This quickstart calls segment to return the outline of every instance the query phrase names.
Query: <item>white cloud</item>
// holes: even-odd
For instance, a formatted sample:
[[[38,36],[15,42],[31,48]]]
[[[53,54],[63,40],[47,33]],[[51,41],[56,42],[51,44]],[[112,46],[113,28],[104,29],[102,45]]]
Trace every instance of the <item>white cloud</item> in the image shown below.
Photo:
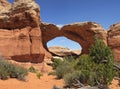
[[[62,26],[63,28],[63,24],[58,24],[57,27],[61,28]]]

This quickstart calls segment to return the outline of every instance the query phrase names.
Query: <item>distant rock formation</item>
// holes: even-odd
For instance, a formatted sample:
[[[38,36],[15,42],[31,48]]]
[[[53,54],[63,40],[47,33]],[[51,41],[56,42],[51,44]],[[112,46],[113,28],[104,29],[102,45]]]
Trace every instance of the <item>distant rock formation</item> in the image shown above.
[[[46,45],[48,41],[49,41],[55,38],[56,37],[64,36],[80,44],[82,48],[81,52],[82,54],[86,53],[87,54],[89,53],[89,49],[94,42],[94,36],[96,35],[100,38],[107,44],[111,47],[114,53],[116,60],[120,62],[120,25],[119,23],[111,26],[109,31],[104,30],[101,25],[98,24],[94,22],[88,22],[76,23],[65,25],[62,27],[57,27],[57,25],[46,23],[42,23],[40,19],[40,10],[39,5],[34,1],[36,0],[16,0],[11,4],[6,0],[0,0],[0,54],[5,57],[11,59],[19,61],[27,62],[25,61],[34,62],[42,62],[44,61],[44,57],[48,57],[51,58],[52,56],[49,52],[49,51]]]
[[[59,46],[51,46],[53,47],[49,47],[48,49],[53,55],[62,57],[67,56],[78,56],[80,54],[80,50],[71,50],[68,48],[63,47]]]

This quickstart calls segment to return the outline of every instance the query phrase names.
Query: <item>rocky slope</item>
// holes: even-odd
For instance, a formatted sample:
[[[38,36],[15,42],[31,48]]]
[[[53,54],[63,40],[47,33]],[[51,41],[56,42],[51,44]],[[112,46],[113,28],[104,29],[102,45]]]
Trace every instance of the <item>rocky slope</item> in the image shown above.
[[[46,23],[42,23],[40,19],[40,9],[38,5],[35,1],[36,0],[15,0],[14,3],[10,4],[7,0],[0,0],[0,53],[1,55],[10,59],[14,59],[14,60],[26,62],[26,61],[35,62],[40,62],[44,61],[44,57],[48,57],[50,58],[52,57],[48,50],[47,45],[46,47],[47,42],[55,38],[56,37],[64,36],[80,44],[82,48],[81,53],[89,53],[89,49],[94,42],[94,36],[96,35],[100,38],[107,44],[111,47],[114,53],[116,60],[120,62],[120,25],[119,23],[111,26],[109,31],[104,30],[100,24],[93,22],[85,22],[79,23],[81,22],[76,23],[68,24],[60,28],[53,24]]]

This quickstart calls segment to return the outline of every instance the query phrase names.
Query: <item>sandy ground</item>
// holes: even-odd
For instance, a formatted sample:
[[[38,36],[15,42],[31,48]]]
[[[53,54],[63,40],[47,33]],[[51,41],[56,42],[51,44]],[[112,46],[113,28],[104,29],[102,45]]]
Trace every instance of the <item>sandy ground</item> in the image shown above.
[[[52,70],[50,66],[46,66],[45,64],[44,68],[45,72],[41,78],[39,80],[37,77],[35,73],[29,73],[27,77],[26,76],[26,80],[25,82],[17,80],[18,79],[13,79],[3,80],[5,81],[1,80],[0,81],[0,89],[52,89],[52,88],[54,85],[59,86],[64,86],[64,82],[61,78],[61,80],[57,80],[56,77],[51,75],[49,77],[47,73],[51,71]],[[119,87],[118,82],[117,80],[113,80],[112,84],[108,87],[110,87],[110,89],[120,89],[120,85]],[[28,63],[30,64],[23,64],[21,65],[27,66],[31,66],[31,65],[36,67],[37,68],[43,67],[43,64],[32,64]]]
[[[26,81],[24,82],[25,81],[20,81],[16,79],[0,80],[0,89],[53,89],[51,88],[55,85],[58,86],[62,86],[64,85],[64,81],[62,79],[60,80],[56,79],[56,77],[51,75],[48,76],[48,73],[53,70],[52,69],[51,67],[46,65],[47,64],[41,63],[37,64],[27,63],[21,63],[13,61],[9,61],[11,62],[18,65],[25,66],[23,67],[28,68],[32,66],[38,70],[42,70],[44,72],[42,77],[39,79],[37,78],[36,73],[29,73],[27,77],[26,76]]]
[[[49,76],[46,74],[42,75],[44,76],[39,79],[37,78],[35,74],[31,73],[30,73],[27,78],[25,82],[14,79],[10,79],[6,80],[2,81],[4,80],[0,80],[0,89],[52,89],[53,85],[61,86],[65,85],[64,84],[63,80],[57,80],[56,81],[55,76]]]
[[[3,80],[5,81],[1,80],[0,81],[0,89],[53,89],[51,88],[55,85],[60,86],[64,86],[64,81],[62,80],[57,80],[55,76],[50,76],[52,75],[48,76],[46,73],[39,79],[37,78],[35,74],[31,73],[30,72],[25,82],[17,80],[18,79],[13,79]],[[118,84],[118,81],[114,80],[113,81],[112,85],[108,86],[111,88],[109,89],[120,89],[120,86],[116,85]]]
[[[109,88],[112,89],[120,89],[120,85],[119,87],[118,82],[117,80],[113,80],[111,85],[109,85]]]

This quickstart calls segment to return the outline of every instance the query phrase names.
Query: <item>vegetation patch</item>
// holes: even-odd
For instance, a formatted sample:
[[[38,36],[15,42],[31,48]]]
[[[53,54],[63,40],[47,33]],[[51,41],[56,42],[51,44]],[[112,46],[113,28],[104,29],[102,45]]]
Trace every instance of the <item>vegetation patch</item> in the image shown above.
[[[0,59],[0,79],[4,80],[10,78],[8,77],[12,78],[16,78],[20,80],[25,80],[25,76],[29,75],[28,74],[28,73],[27,69],[24,68],[20,66],[12,64],[6,60],[2,59]]]
[[[36,73],[36,69],[32,66],[28,69],[29,72]]]
[[[115,69],[114,71],[114,58],[113,53],[109,47],[105,45],[103,41],[95,37],[95,43],[90,49],[90,54],[88,55],[84,54],[82,55],[77,59],[72,58],[68,59],[64,59],[64,61],[56,60],[54,64],[57,66],[53,66],[55,70],[56,74],[58,78],[62,78],[64,79],[66,84],[71,87],[72,86],[76,87],[80,86],[79,87],[88,85],[92,86],[96,86],[102,89],[105,88],[107,89],[109,85],[115,76],[119,76],[119,72],[116,73]]]
[[[43,74],[41,71],[37,71],[36,74],[36,75],[38,79],[42,78],[40,77],[44,75]]]

